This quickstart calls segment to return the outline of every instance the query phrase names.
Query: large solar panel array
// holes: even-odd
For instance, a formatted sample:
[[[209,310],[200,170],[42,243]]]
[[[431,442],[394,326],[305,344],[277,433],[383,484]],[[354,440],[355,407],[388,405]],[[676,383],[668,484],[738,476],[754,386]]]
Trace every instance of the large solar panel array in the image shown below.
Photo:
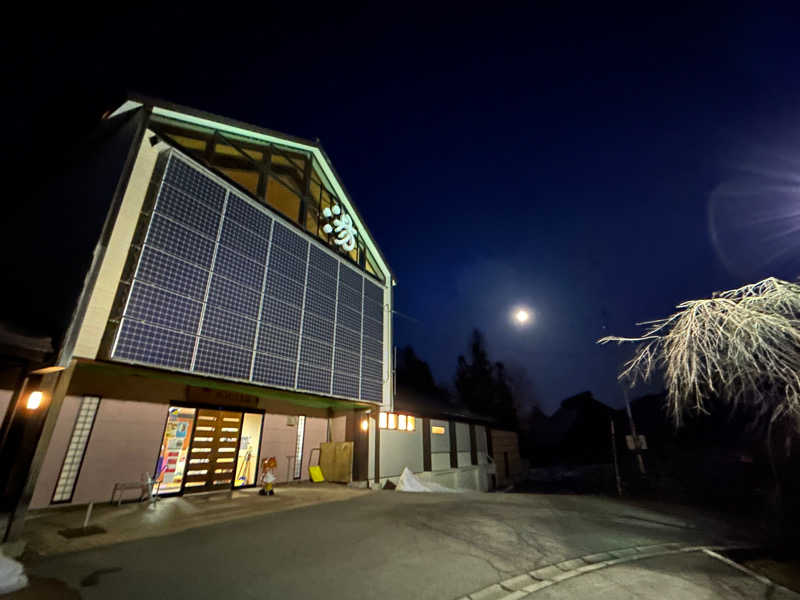
[[[383,289],[347,264],[299,234],[235,191],[174,153],[169,157],[112,352],[112,358],[133,362],[330,395],[381,402],[383,379]]]

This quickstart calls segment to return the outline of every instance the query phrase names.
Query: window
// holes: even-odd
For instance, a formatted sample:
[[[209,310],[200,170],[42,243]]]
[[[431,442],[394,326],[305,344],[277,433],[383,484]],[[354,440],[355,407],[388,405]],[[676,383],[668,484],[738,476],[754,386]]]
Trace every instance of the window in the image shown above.
[[[55,489],[52,502],[69,502],[72,497],[95,418],[100,399],[96,397],[84,397],[81,403],[61,470]]]
[[[196,412],[194,408],[175,407],[171,406],[168,410],[168,414],[161,448],[155,472],[155,479],[161,481],[158,491],[159,494],[175,493],[180,491],[182,484],[186,465],[189,453],[189,449]],[[191,465],[199,464],[205,464],[209,462],[209,458],[194,457],[188,460]],[[199,426],[196,430],[209,429],[213,431],[213,427],[207,427]],[[196,441],[209,440],[212,438],[196,437]],[[201,415],[200,420],[206,420]]]
[[[415,431],[415,417],[410,415],[394,413],[380,412],[378,418],[379,428],[384,429],[403,431],[411,432]]]
[[[267,189],[267,204],[285,216],[298,223],[300,211],[300,198],[281,180],[274,177],[270,177]]]
[[[442,426],[432,426],[431,428],[431,432],[432,434],[443,435],[446,433],[446,428]]]
[[[298,419],[296,445],[295,454],[294,471],[293,475],[294,479],[300,479],[302,472],[303,446],[304,438],[305,416],[300,416]]]
[[[255,413],[244,413],[242,424],[242,430],[237,458],[236,477],[233,487],[238,487],[255,484],[262,424],[262,415]],[[235,438],[227,438],[231,441],[235,441]]]

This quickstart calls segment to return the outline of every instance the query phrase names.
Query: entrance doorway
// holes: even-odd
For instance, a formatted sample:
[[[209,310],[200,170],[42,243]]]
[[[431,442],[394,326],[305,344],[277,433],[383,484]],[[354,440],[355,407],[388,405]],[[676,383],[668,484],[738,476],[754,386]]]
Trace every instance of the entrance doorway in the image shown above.
[[[237,452],[241,435],[243,412],[219,410],[201,408],[197,410],[196,424],[191,442],[183,485],[185,492],[204,492],[232,488],[235,476]]]
[[[165,495],[255,486],[260,451],[263,422],[263,413],[258,412],[194,407],[170,406],[154,477],[159,482],[158,495]]]

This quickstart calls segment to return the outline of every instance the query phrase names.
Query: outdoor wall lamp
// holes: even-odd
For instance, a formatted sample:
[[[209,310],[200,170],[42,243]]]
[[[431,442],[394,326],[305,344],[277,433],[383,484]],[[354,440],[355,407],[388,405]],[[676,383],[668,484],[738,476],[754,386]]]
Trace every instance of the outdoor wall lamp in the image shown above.
[[[363,432],[367,432],[369,429],[369,423],[368,419],[365,418],[361,420],[360,427],[362,431]]]
[[[41,404],[43,396],[42,391],[36,390],[31,392],[27,399],[26,406],[27,409],[32,410],[38,409]]]

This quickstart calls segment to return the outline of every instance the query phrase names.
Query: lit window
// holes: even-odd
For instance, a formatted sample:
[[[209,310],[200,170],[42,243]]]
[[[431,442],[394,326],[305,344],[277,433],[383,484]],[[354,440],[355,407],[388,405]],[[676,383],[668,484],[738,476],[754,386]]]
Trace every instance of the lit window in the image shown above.
[[[434,434],[444,435],[446,431],[444,426],[432,426],[431,429],[431,433]]]
[[[378,418],[378,424],[380,429],[386,429],[411,432],[415,431],[415,417],[409,415],[394,413],[388,413],[380,412]]]

